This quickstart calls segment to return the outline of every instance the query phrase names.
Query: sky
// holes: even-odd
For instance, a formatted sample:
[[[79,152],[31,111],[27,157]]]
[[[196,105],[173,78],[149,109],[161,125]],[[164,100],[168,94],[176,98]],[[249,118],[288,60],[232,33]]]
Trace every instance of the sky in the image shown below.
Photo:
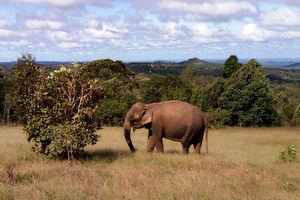
[[[88,61],[109,58],[114,60],[133,61],[164,60],[182,60],[195,57],[203,59],[223,59],[235,54],[240,58],[300,58],[300,0],[165,0],[8,0],[0,0],[0,61],[15,61],[23,53],[31,53],[40,61]]]

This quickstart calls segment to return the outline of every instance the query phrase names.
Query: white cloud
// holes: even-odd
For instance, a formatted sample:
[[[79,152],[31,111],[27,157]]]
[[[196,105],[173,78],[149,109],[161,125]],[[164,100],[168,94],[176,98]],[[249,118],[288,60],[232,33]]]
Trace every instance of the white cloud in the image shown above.
[[[54,41],[60,40],[63,41],[71,41],[72,39],[68,34],[67,32],[63,31],[50,31],[46,33],[46,37],[51,40]]]
[[[287,43],[287,40],[300,39],[300,30],[296,30],[278,29],[273,29],[265,27],[262,27],[252,23],[244,25],[241,30],[237,31],[238,35],[236,37],[243,40],[258,42],[275,41],[280,41],[285,40]],[[237,32],[233,33],[234,36]]]
[[[190,26],[192,33],[192,39],[197,42],[204,43],[216,42],[220,40],[214,37],[216,31],[210,28],[205,24],[200,23],[196,23],[196,24],[191,25],[191,28]]]
[[[95,28],[99,26],[100,25],[100,21],[95,18],[89,18],[85,21],[85,25],[88,27]]]
[[[118,35],[110,31],[102,29],[103,30],[99,30],[95,28],[86,28],[85,30],[84,28],[84,33],[93,37],[96,38],[108,39],[113,38],[118,38]]]
[[[243,12],[255,13],[257,12],[257,8],[253,5],[248,2],[244,1],[239,2],[235,1],[231,1],[225,2],[226,1],[218,2],[213,2],[195,3],[176,0],[164,0],[159,2],[158,7],[162,9],[164,9],[181,12],[192,13],[196,13],[214,16],[214,15],[219,16],[223,16],[232,15]]]
[[[28,19],[30,20],[26,20],[25,23],[26,27],[30,29],[39,29],[48,28],[58,30],[56,29],[60,29],[66,24],[64,23],[59,21],[47,20],[42,20]]]
[[[70,8],[75,6],[80,7],[90,4],[95,6],[106,7],[110,6],[110,4],[108,1],[104,0],[12,0],[13,2],[31,4],[41,4],[53,6],[59,8]]]
[[[17,36],[23,37],[26,36],[26,33],[15,31],[7,29],[0,29],[0,36],[6,37]]]
[[[5,20],[0,18],[0,28],[6,26],[7,24],[7,22]]]
[[[111,39],[120,38],[121,34],[126,32],[128,31],[125,25],[119,24],[117,26],[111,25],[103,24],[101,29],[91,27],[87,28],[84,29],[84,33],[93,37],[94,38],[107,39]]]
[[[3,46],[7,46],[12,48],[17,47],[26,46],[30,43],[26,40],[18,40],[14,41],[0,41],[0,47]]]
[[[180,25],[178,23],[172,22],[166,22],[168,23],[164,23],[160,25],[161,29],[161,30],[165,35],[166,38],[172,37],[172,38],[180,36],[183,36],[184,34],[184,33],[181,29]]]
[[[61,7],[66,7],[70,6],[75,5],[81,2],[81,0],[14,0],[12,1],[23,3],[35,3],[33,4],[42,3],[46,3],[54,6]]]
[[[299,12],[297,12],[291,9],[287,8],[277,8],[279,9],[272,10],[263,14],[262,13],[261,20],[263,25],[272,26],[300,26],[300,16]]]
[[[56,45],[59,46],[61,48],[67,49],[74,48],[83,47],[83,45],[75,42],[63,42]]]
[[[244,40],[248,40],[257,42],[261,42],[277,36],[276,32],[260,27],[259,27],[255,24],[249,23],[244,26],[239,34],[239,37]]]

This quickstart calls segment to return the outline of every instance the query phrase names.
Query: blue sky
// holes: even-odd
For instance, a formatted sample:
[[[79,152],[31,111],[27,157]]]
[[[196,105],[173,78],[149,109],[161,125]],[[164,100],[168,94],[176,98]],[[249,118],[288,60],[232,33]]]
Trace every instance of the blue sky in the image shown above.
[[[31,53],[39,60],[74,61],[86,61],[104,58],[116,59],[125,61],[148,60],[181,60],[196,57],[204,59],[213,59],[226,58],[233,53],[240,58],[300,58],[300,0],[175,0],[62,0],[0,0],[0,61],[14,61],[23,53]]]

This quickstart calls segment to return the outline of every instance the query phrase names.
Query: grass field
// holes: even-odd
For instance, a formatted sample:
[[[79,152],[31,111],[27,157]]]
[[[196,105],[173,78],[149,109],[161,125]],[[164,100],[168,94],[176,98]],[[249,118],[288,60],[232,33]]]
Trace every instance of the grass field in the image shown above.
[[[98,144],[87,148],[89,155],[86,160],[72,162],[48,161],[42,157],[31,152],[30,147],[26,140],[21,127],[0,127],[0,199],[109,199],[210,199],[214,200],[221,199],[282,199],[293,200],[300,199],[300,128],[226,128],[209,131],[209,154],[194,155],[192,148],[189,155],[182,155],[180,143],[164,140],[166,154],[146,153],[146,130],[138,130],[132,134],[133,144],[139,149],[135,154],[131,154],[123,136],[122,128],[105,128],[100,131],[101,138]],[[297,162],[292,163],[285,163],[278,159],[278,151],[289,144],[295,145],[298,152]]]

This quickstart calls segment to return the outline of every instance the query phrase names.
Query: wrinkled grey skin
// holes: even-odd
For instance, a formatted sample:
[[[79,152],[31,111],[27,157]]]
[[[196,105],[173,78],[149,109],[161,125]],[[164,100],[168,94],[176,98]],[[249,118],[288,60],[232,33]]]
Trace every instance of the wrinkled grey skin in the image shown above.
[[[202,112],[196,107],[181,101],[174,100],[172,101],[168,101],[157,103],[148,104],[136,103],[133,105],[126,115],[123,126],[125,139],[131,151],[134,152],[135,150],[131,140],[130,134],[131,128],[135,131],[136,129],[145,128],[149,130],[148,137],[147,148],[148,152],[152,152],[156,146],[157,152],[164,152],[162,138],[166,138],[175,141],[181,142],[183,149],[183,153],[188,153],[190,145],[194,145],[195,153],[201,154],[200,153],[204,132],[206,136],[206,151],[208,154],[208,122],[203,112]]]

